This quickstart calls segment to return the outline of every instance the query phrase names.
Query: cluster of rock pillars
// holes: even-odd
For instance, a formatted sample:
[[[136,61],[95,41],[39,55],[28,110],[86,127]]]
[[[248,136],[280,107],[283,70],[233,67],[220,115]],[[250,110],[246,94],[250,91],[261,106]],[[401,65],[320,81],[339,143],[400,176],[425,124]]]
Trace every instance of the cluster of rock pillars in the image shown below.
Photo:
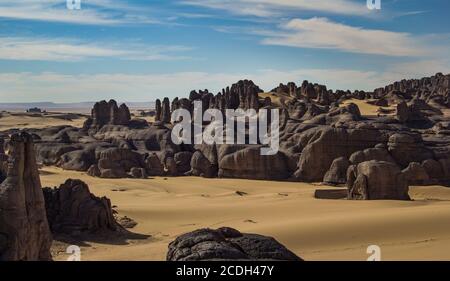
[[[348,199],[361,200],[391,199],[398,200],[409,200],[408,189],[410,185],[450,184],[450,117],[444,113],[450,108],[450,76],[439,73],[431,77],[412,80],[403,80],[371,92],[357,91],[331,91],[324,86],[304,81],[300,87],[294,83],[282,84],[265,94],[256,84],[247,80],[240,81],[214,95],[207,90],[191,92],[188,98],[163,99],[155,102],[155,122],[150,123],[142,119],[134,118],[125,104],[119,106],[114,100],[97,102],[83,127],[59,126],[41,129],[10,130],[2,133],[0,151],[0,260],[51,260],[50,248],[53,234],[102,231],[126,231],[115,219],[109,198],[97,198],[82,181],[69,179],[58,188],[41,188],[37,164],[57,166],[67,170],[83,171],[94,177],[109,178],[146,178],[152,176],[192,176],[318,182],[334,185],[347,185]],[[221,110],[225,115],[225,109],[278,109],[280,113],[280,150],[274,155],[260,155],[262,145],[240,145],[222,144],[208,145],[174,144],[171,139],[171,113],[180,107],[192,111],[194,101],[201,101],[203,109],[213,108]],[[167,260],[200,260],[247,259],[302,260],[272,238],[253,234],[244,234],[229,227],[216,230],[202,229],[180,236],[169,245]],[[344,102],[350,99],[364,100],[380,108],[378,116],[363,116],[355,103]]]

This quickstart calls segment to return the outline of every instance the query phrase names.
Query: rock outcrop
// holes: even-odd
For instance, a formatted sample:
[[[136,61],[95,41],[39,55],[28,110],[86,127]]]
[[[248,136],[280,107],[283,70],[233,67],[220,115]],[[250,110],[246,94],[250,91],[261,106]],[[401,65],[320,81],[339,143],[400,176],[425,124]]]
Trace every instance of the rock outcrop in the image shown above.
[[[331,165],[329,170],[326,173],[322,181],[328,184],[345,184],[347,181],[347,173],[346,175],[347,170],[350,165],[350,164],[349,160],[345,157],[339,157],[334,160]]]
[[[84,233],[93,233],[106,230],[113,231],[121,230],[121,226],[115,221],[110,200],[105,197],[99,198],[91,193],[87,184],[79,180],[68,179],[65,183],[56,188],[43,188],[45,200],[47,217],[52,233],[62,233],[72,235],[78,235]]]
[[[230,261],[234,260],[273,261],[302,261],[302,259],[282,245],[273,238],[255,234],[249,234],[241,233],[237,230],[226,227],[215,230],[209,229],[201,229],[181,235],[168,245],[167,261]]]
[[[138,153],[129,149],[123,148],[111,148],[101,152],[100,157],[98,161],[98,168],[100,173],[100,177],[105,178],[122,178],[127,177],[133,168],[139,168],[143,166],[143,161],[142,156]]]
[[[192,169],[190,172],[191,175],[196,176],[200,176],[204,177],[209,178],[216,176],[217,172],[217,165],[212,164],[204,155],[201,151],[197,151],[192,155],[190,166],[191,164]]]
[[[403,80],[371,92],[330,90],[325,86],[305,81],[299,86],[292,82],[281,84],[271,92],[265,93],[250,80],[240,80],[215,95],[207,90],[191,91],[189,97],[157,100],[155,106],[155,122],[148,125],[145,120],[129,119],[125,106],[118,107],[114,101],[97,103],[83,129],[66,126],[59,126],[42,129],[27,129],[35,140],[38,161],[45,165],[56,165],[64,169],[88,172],[92,176],[110,178],[129,177],[197,175],[207,177],[220,177],[304,181],[322,181],[332,184],[341,184],[346,182],[347,165],[354,165],[371,160],[386,161],[396,164],[402,169],[407,169],[411,163],[419,163],[429,177],[428,183],[432,182],[446,184],[450,179],[450,119],[443,112],[447,111],[450,89],[450,75],[438,74],[418,80]],[[260,156],[261,143],[249,144],[173,144],[171,137],[173,125],[170,119],[172,111],[182,108],[192,113],[194,102],[200,102],[204,111],[208,109],[220,109],[224,114],[226,109],[251,109],[258,111],[262,108],[280,110],[280,151],[274,156]],[[388,111],[378,116],[362,114],[357,104],[347,100],[358,100],[381,106],[389,106]],[[196,127],[207,128],[212,123],[205,121]],[[421,180],[412,178],[411,170],[407,170],[412,182]],[[248,140],[250,128],[246,125],[245,133]],[[400,110],[393,116],[395,106]]]
[[[219,149],[219,170],[218,177],[241,178],[265,180],[284,179],[288,178],[290,174],[286,157],[281,151],[274,155],[261,155],[260,146],[221,145]]]
[[[348,199],[357,200],[378,200],[382,199],[401,200],[410,200],[408,193],[408,189],[409,187],[407,179],[400,169],[396,164],[389,162],[373,160],[350,166],[347,173]]]
[[[368,130],[364,129],[348,130],[340,128],[320,127],[308,130],[302,134],[303,137],[300,141],[305,143],[305,147],[302,152],[298,164],[298,168],[294,175],[295,180],[312,182],[315,181],[322,181],[325,174],[329,169],[332,163],[336,158],[343,157],[347,158],[354,152],[375,146],[378,143],[383,141],[384,136],[377,130]]]
[[[85,129],[94,128],[100,128],[105,125],[128,125],[131,119],[131,115],[128,108],[124,103],[118,106],[116,100],[111,100],[107,103],[105,100],[95,103],[91,113],[91,117],[85,122],[84,127]]]
[[[52,237],[46,216],[45,204],[38,171],[32,138],[29,134],[23,133],[12,135],[9,141],[9,155],[1,154],[2,164],[1,174],[3,181],[0,186],[0,260],[7,261],[42,261],[51,260],[50,248],[52,243]]]
[[[425,146],[422,139],[420,135],[416,134],[402,133],[397,133],[390,136],[388,143],[388,150],[394,159],[402,168],[408,166],[412,162],[421,162],[428,159],[432,159],[433,155],[432,151]]]

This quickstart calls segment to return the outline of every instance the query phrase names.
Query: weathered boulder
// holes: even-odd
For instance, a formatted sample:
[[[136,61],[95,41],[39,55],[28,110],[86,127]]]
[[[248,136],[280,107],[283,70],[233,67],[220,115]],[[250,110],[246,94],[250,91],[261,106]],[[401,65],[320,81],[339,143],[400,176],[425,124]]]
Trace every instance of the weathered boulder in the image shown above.
[[[89,189],[88,185],[80,180],[69,179],[57,188],[43,188],[47,213],[47,217],[52,233],[64,233],[73,235],[77,235],[86,232],[91,233],[104,230],[116,231],[122,228],[117,224],[114,218],[110,200],[105,197],[99,198],[92,194]]]
[[[409,105],[404,101],[398,104],[396,114],[399,121],[403,123],[407,123],[409,126],[420,127],[431,127],[434,125],[425,115],[421,110],[423,109],[427,109],[426,104],[423,100],[417,99],[413,99]]]
[[[77,150],[66,153],[61,155],[60,159],[57,164],[60,167],[66,170],[85,171],[95,162],[95,149],[80,149],[82,150]]]
[[[441,164],[444,175],[444,179],[446,180],[450,180],[450,159],[440,159],[439,162]]]
[[[348,198],[354,200],[378,200],[382,199],[403,200],[410,200],[408,193],[408,182],[405,176],[396,164],[389,162],[372,160],[350,166],[347,172],[347,176]]]
[[[146,174],[149,176],[160,176],[164,175],[164,166],[158,156],[154,153],[151,153],[145,160]]]
[[[274,155],[261,155],[261,146],[256,145],[250,146],[228,145],[221,145],[219,149],[219,169],[218,176],[228,178],[239,178],[268,180],[283,179],[288,178],[290,173],[288,167],[286,156],[281,151]]]
[[[430,178],[426,171],[419,163],[415,162],[411,162],[402,172],[404,173],[407,180],[410,185],[421,185],[429,183],[430,179]]]
[[[442,168],[441,163],[433,159],[428,159],[422,162],[422,166],[427,173],[431,179],[443,179],[444,177],[444,172]]]
[[[406,102],[404,101],[403,101],[398,104],[397,103],[396,112],[397,119],[401,122],[407,122],[410,118],[410,112]]]
[[[98,161],[98,167],[100,171],[100,177],[105,178],[122,178],[127,177],[127,173],[134,167],[144,167],[143,158],[140,154],[129,149],[119,148],[110,148],[105,150],[100,153],[100,158]]]
[[[307,120],[303,123],[309,124],[326,125],[331,125],[350,122],[353,121],[358,121],[362,119],[361,115],[358,105],[351,103],[347,105],[342,107],[335,107],[331,109],[327,112],[316,115],[312,118],[308,116],[313,114],[309,111],[313,108],[318,106],[309,106],[308,110],[302,118],[303,120]],[[324,108],[320,110],[325,111]]]
[[[191,164],[191,175],[195,176],[199,176],[209,178],[216,176],[217,172],[217,165],[213,165],[204,155],[201,151],[197,151],[192,155],[190,166]]]
[[[181,151],[183,152],[179,152],[174,155],[174,158],[176,165],[178,173],[179,174],[183,174],[191,170],[191,165],[190,167],[191,160],[193,153],[189,151]]]
[[[433,154],[431,150],[426,147],[425,146],[422,139],[420,135],[416,134],[401,133],[397,133],[390,136],[388,144],[388,150],[390,154],[394,159],[396,163],[400,165],[402,168],[407,167],[409,163],[414,162],[418,162],[420,163],[425,160],[433,158]]]
[[[174,157],[170,156],[166,158],[165,159],[164,169],[167,174],[171,176],[178,176],[179,174],[177,167],[176,161],[175,161]]]
[[[36,154],[37,160],[45,165],[55,165],[61,160],[61,156],[67,153],[78,150],[80,149],[78,145],[73,144],[69,144],[50,142],[40,143],[35,144]]]
[[[231,228],[225,227],[216,230],[208,229],[201,229],[181,235],[169,244],[167,256],[167,261],[196,261],[251,260],[255,261],[259,260],[298,261],[302,261],[302,259],[289,250],[273,238],[255,234],[245,234]]]
[[[300,141],[304,147],[298,162],[298,168],[294,175],[294,179],[298,180],[311,182],[316,181],[322,181],[325,174],[328,170],[335,158],[344,157],[348,158],[354,152],[375,146],[378,143],[385,141],[385,137],[378,130],[360,129],[355,129],[349,130],[341,128],[323,127],[316,127],[303,132]]]
[[[343,157],[340,157],[335,159],[332,163],[330,168],[325,175],[323,179],[323,182],[330,184],[345,184],[347,180],[346,173],[350,163],[347,158]]]
[[[99,177],[101,176],[101,172],[100,169],[99,169],[97,164],[92,164],[94,165],[91,165],[87,171],[87,174],[93,177]]]
[[[349,159],[352,164],[355,165],[364,162],[372,160],[382,161],[395,163],[395,161],[389,153],[387,149],[385,148],[380,148],[376,147],[374,148],[370,148],[360,151],[358,151],[352,154]]]
[[[146,170],[144,168],[134,167],[130,170],[130,173],[131,177],[135,178],[139,178],[143,179],[147,178]]]
[[[41,187],[32,138],[29,134],[24,133],[12,135],[9,144],[9,156],[1,159],[7,159],[6,170],[1,172],[4,179],[0,186],[0,260],[7,261],[15,260],[20,261],[51,260],[50,248],[52,243],[52,237],[46,216],[45,203]]]

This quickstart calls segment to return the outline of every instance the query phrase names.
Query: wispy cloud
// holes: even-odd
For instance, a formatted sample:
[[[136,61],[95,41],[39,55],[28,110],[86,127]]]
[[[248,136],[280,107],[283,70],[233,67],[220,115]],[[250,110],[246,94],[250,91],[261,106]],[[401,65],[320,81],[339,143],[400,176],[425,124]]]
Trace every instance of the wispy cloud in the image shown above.
[[[2,0],[0,3],[0,18],[54,22],[58,22],[74,24],[93,25],[108,25],[131,24],[139,24],[160,23],[156,19],[148,16],[148,9],[132,6],[123,1],[99,0],[86,0],[82,1],[82,10],[68,10],[66,7],[66,1],[58,0]]]
[[[237,15],[247,15],[260,17],[279,16],[284,14],[287,12],[310,11],[327,13],[332,14],[355,15],[368,15],[369,13],[364,1],[355,2],[348,0],[313,0],[315,1],[307,0],[185,0],[180,3],[202,7],[225,10]]]
[[[124,60],[145,60],[149,61],[160,60],[183,60],[191,58],[179,54],[191,50],[191,47],[181,46],[150,46],[137,43],[122,43],[122,44],[103,42],[104,43],[90,43],[72,39],[56,39],[36,38],[14,37],[0,37],[0,59],[7,60],[47,61],[81,61],[86,59],[99,58],[114,58]]]
[[[275,32],[260,32],[261,35],[267,34],[268,36],[262,40],[262,44],[309,48],[332,49],[353,53],[370,54],[392,56],[422,56],[432,53],[432,48],[421,43],[421,39],[408,33],[385,31],[387,30],[368,29],[360,27],[356,27],[334,22],[326,18],[319,18],[316,17],[308,19],[293,19],[280,26],[280,30]]]
[[[403,12],[399,12],[394,15],[394,19],[396,17],[402,17],[411,16],[420,15],[431,12],[428,10],[419,10],[417,11],[411,11]]]

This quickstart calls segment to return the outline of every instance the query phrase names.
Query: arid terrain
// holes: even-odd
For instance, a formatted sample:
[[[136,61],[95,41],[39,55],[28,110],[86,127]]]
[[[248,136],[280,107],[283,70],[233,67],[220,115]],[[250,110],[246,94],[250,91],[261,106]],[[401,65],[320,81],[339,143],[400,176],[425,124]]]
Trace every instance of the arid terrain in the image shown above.
[[[191,91],[188,98],[156,99],[154,108],[132,109],[113,100],[96,102],[91,109],[55,112],[33,108],[32,113],[2,111],[0,118],[0,177],[0,227],[0,260],[68,260],[67,247],[71,245],[81,246],[81,260],[164,260],[173,261],[196,260],[367,260],[372,253],[368,248],[379,247],[382,260],[450,260],[450,114],[450,74],[438,73],[434,76],[396,82],[371,92],[331,90],[325,86],[305,81],[300,85],[290,82],[266,92],[250,80],[240,80],[215,95],[207,90]],[[189,114],[210,109],[223,116],[229,110],[246,110],[249,118],[257,121],[259,131],[271,135],[278,129],[279,138],[253,143],[191,143],[192,134],[179,143],[174,138],[179,120],[173,117],[178,108]],[[228,135],[226,124],[204,120],[191,126]],[[233,131],[248,139],[255,130],[243,126],[240,130],[239,117]],[[267,109],[280,116],[270,126],[261,119]],[[261,152],[275,143],[277,150],[267,156]]]
[[[222,226],[231,226],[244,232],[257,233],[274,237],[298,255],[307,260],[367,260],[366,248],[370,245],[377,245],[381,247],[383,260],[450,260],[450,189],[438,186],[412,187],[410,193],[414,200],[409,202],[397,201],[351,201],[343,199],[314,199],[315,190],[323,190],[325,197],[328,193],[333,197],[329,190],[346,190],[315,184],[229,179],[206,179],[195,177],[136,179],[108,179],[92,178],[84,173],[64,171],[60,168],[44,168],[41,177],[43,186],[57,186],[67,178],[78,178],[88,183],[93,194],[109,197],[120,213],[134,219],[139,224],[130,231],[152,236],[143,240],[129,240],[120,245],[104,242],[85,242],[86,246],[82,248],[82,260],[165,260],[168,243],[180,234],[204,227],[216,228]],[[53,257],[57,260],[64,260],[69,256],[63,252]],[[246,192],[242,197],[236,191]]]
[[[88,184],[92,193],[110,198],[115,209],[122,215],[130,217],[138,223],[131,231],[148,237],[112,240],[79,241],[82,249],[82,260],[166,260],[167,244],[180,234],[204,227],[212,228],[231,226],[244,232],[258,233],[275,237],[295,253],[307,260],[365,260],[369,255],[365,252],[369,245],[381,246],[383,260],[450,260],[450,189],[442,186],[422,186],[410,187],[411,201],[345,201],[346,189],[322,184],[234,179],[208,179],[197,177],[153,177],[146,179],[105,179],[91,177],[84,172],[66,171],[57,167],[44,167],[40,170],[42,186],[56,187],[68,178],[80,179]],[[5,114],[0,120],[0,128],[42,128],[64,124],[80,127],[86,118],[81,117],[70,121],[55,117],[51,114],[41,117],[15,113]],[[65,260],[69,257],[65,252],[66,243],[54,240],[52,250],[54,260]],[[359,107],[362,115],[376,115],[377,107],[360,100],[350,100],[345,103],[355,102]],[[319,199],[314,196],[317,189],[318,195]]]

